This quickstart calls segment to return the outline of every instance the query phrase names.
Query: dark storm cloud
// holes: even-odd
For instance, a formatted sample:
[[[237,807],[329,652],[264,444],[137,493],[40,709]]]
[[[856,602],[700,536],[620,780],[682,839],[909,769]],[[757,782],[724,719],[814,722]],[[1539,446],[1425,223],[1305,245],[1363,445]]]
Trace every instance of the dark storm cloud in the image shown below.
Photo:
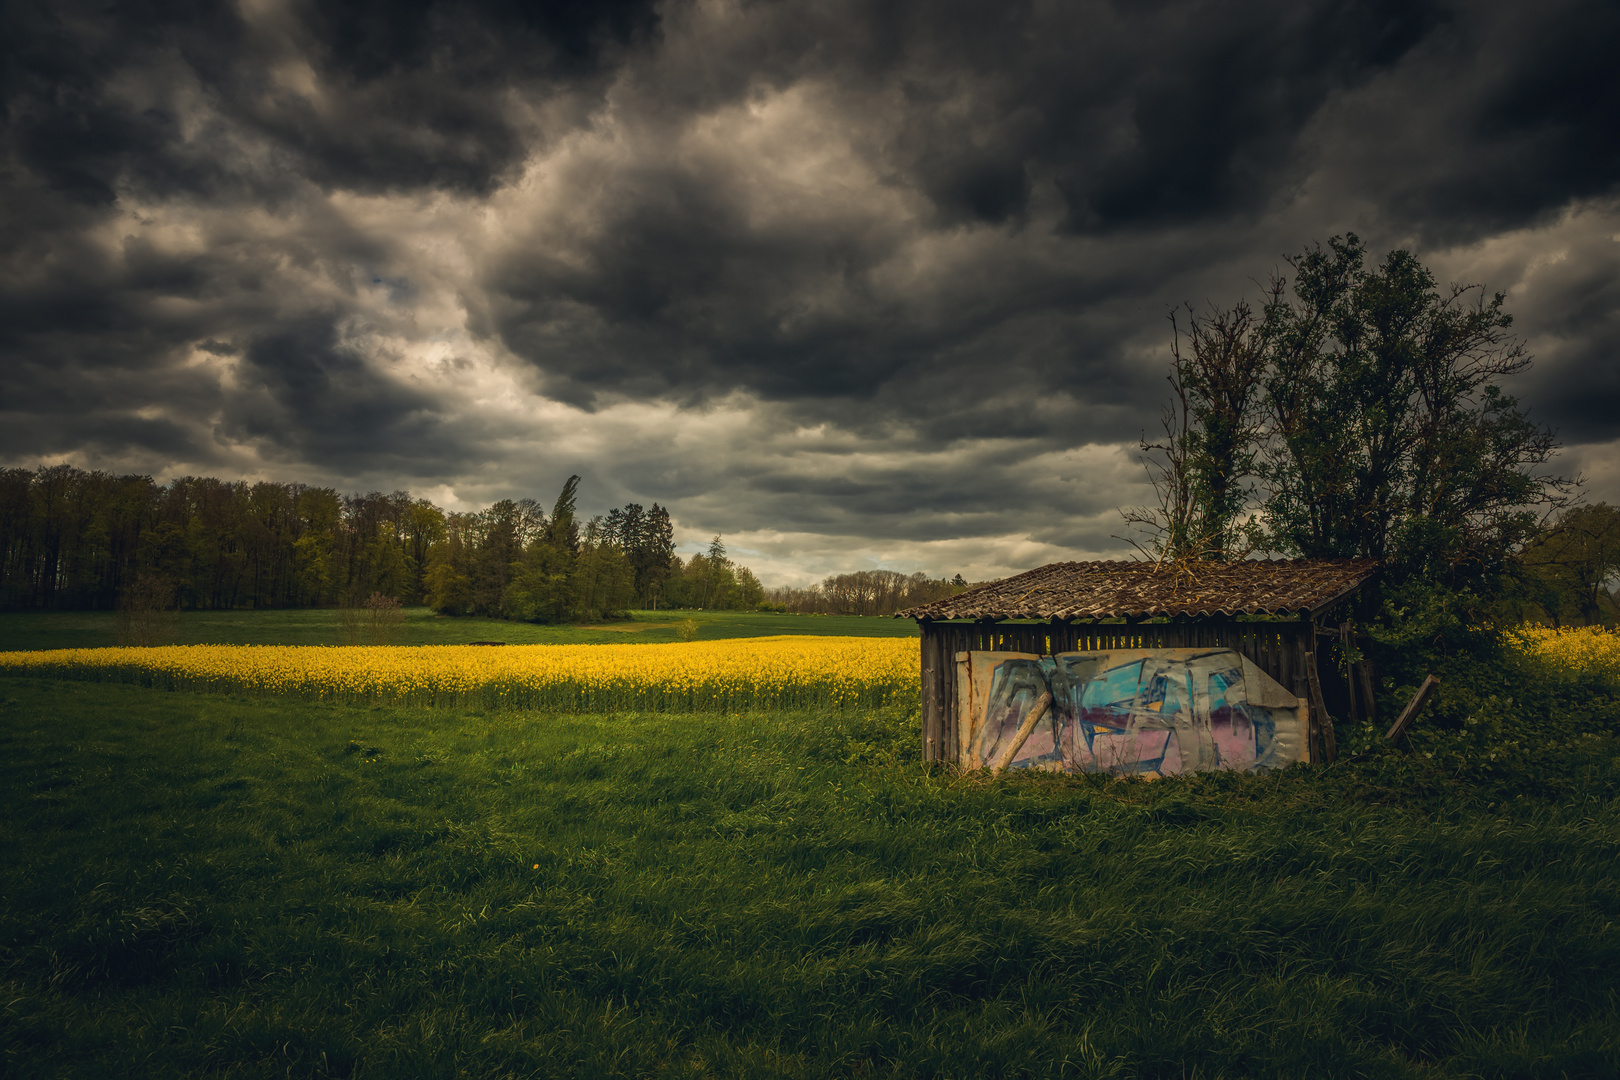
[[[478,498],[550,492],[572,468],[615,497],[672,503],[691,528],[865,538],[872,544],[1022,534],[1055,550],[1117,550],[1107,512],[1143,492],[1126,448],[1156,426],[1171,305],[1235,300],[1307,242],[1354,229],[1376,250],[1404,244],[1508,295],[1542,365],[1515,388],[1540,420],[1590,448],[1620,437],[1615,377],[1620,81],[1612,73],[1620,13],[1611,3],[1284,2],[1115,4],[768,2],[241,2],[8,5],[0,31],[0,464],[67,457],[109,467],[264,472],[383,487],[437,485]]]
[[[455,437],[444,431],[429,397],[377,379],[354,350],[342,343],[331,318],[316,316],[250,342],[244,350],[239,380],[246,391],[232,398],[222,417],[222,427],[232,437],[275,448],[276,455],[287,461],[348,461],[356,471],[369,471],[381,457],[396,467],[431,474],[422,464],[461,449]]]
[[[1620,239],[1613,235],[1571,237],[1572,242],[1538,270],[1539,285],[1529,297],[1531,326],[1540,353],[1519,394],[1532,407],[1535,418],[1551,422],[1565,443],[1602,443],[1620,436],[1620,312]]]
[[[634,0],[533,4],[496,0],[333,3],[178,3],[80,4],[53,2],[8,7],[5,95],[11,147],[19,162],[66,196],[90,203],[111,203],[120,184],[135,184],[162,193],[216,194],[232,189],[259,197],[273,196],[280,171],[327,185],[368,190],[430,186],[487,193],[527,150],[503,100],[512,88],[587,84],[602,79],[609,55],[656,35],[657,19],[650,4]],[[191,84],[208,97],[223,121],[271,139],[285,160],[268,169],[232,159],[229,146],[188,147],[176,122],[174,95]],[[304,66],[325,88],[319,108],[292,91],[277,69]]]
[[[1301,4],[1280,2],[1243,5],[1087,5],[1046,8],[1008,6],[990,25],[973,18],[938,21],[935,39],[909,69],[911,116],[904,145],[916,146],[913,169],[944,217],[998,222],[1023,212],[1031,181],[1048,177],[1064,198],[1064,230],[1089,232],[1199,219],[1213,213],[1251,212],[1263,205],[1290,159],[1293,141],[1330,93],[1395,63],[1447,16],[1436,3]],[[977,100],[965,110],[954,107],[955,86],[970,71]],[[941,60],[947,77],[930,79],[927,67]]]
[[[499,265],[486,286],[508,301],[493,328],[512,349],[543,367],[552,393],[587,402],[602,388],[634,394],[700,395],[741,385],[779,400],[870,398],[956,354],[955,375],[975,379],[975,342],[1001,336],[1011,320],[1072,322],[1070,356],[1039,358],[1041,385],[1070,392],[1111,378],[1098,367],[1117,365],[1118,326],[1102,329],[1112,297],[1148,294],[1183,271],[1203,232],[1248,222],[1286,202],[1316,162],[1317,145],[1354,147],[1365,164],[1335,158],[1332,187],[1383,190],[1387,200],[1375,232],[1465,239],[1521,224],[1581,196],[1610,191],[1620,175],[1614,86],[1601,41],[1615,42],[1613,11],[1569,6],[1556,15],[1397,3],[1300,5],[972,6],[965,9],[771,8],[729,54],[706,56],[701,74],[677,58],[638,72],[636,104],[655,116],[674,98],[711,111],[771,83],[814,80],[844,88],[828,99],[888,184],[921,196],[927,225],[938,231],[983,225],[1120,241],[1064,264],[948,284],[950,298],[886,293],[873,279],[914,237],[857,215],[830,219],[815,213],[760,229],[729,161],[648,160],[589,195],[596,212],[588,248],[556,259],[543,239]],[[1350,100],[1380,74],[1390,88],[1335,119],[1345,130],[1321,127],[1325,102]],[[1260,277],[1309,235],[1255,253],[1243,277]],[[1187,230],[1182,250],[1133,250],[1128,240]],[[1320,214],[1323,231],[1343,231],[1345,215]],[[1051,204],[1049,220],[1029,220],[1043,194]],[[1411,156],[1405,164],[1385,160],[1391,141]],[[806,296],[836,296],[807,313]],[[1154,296],[1155,315],[1176,298]],[[1418,139],[1445,150],[1425,155]]]
[[[423,188],[486,193],[527,153],[527,142],[503,96],[517,86],[578,88],[604,79],[614,52],[656,37],[657,17],[646,3],[532,4],[483,3],[390,4],[21,4],[7,6],[3,41],[5,209],[0,210],[5,290],[0,299],[9,433],[0,442],[12,457],[60,453],[88,443],[114,455],[132,445],[192,461],[219,455],[206,428],[216,420],[226,436],[257,438],[302,460],[363,460],[395,452],[407,458],[445,450],[444,439],[427,438],[411,404],[328,347],[334,314],[315,324],[289,282],[276,280],[281,266],[339,259],[361,267],[384,259],[383,244],[341,228],[288,245],[242,235],[202,251],[172,252],[142,236],[120,200],[150,208],[253,209],[294,216],[323,189],[370,191]],[[209,336],[247,340],[250,378],[240,400],[227,401],[211,371],[185,371],[187,344]],[[119,409],[160,406],[183,417],[176,421],[119,419]],[[317,104],[292,91],[302,73],[322,86]],[[90,235],[130,230],[111,250]]]
[[[1233,7],[1077,5],[838,6],[768,8],[731,54],[704,58],[701,73],[678,58],[651,67],[636,87],[651,112],[684,95],[708,110],[757,92],[760,81],[815,80],[850,87],[834,103],[890,183],[921,194],[933,226],[1025,225],[1038,184],[1058,202],[1056,230],[1069,234],[1128,232],[1258,211],[1296,167],[1293,142],[1329,93],[1389,67],[1444,20],[1441,10],[1425,4],[1307,5],[1280,3]],[[1150,268],[1123,264],[1105,281],[1081,282],[1082,267],[1049,269],[1043,278],[979,283],[944,312],[880,293],[870,278],[907,238],[856,216],[829,224],[812,214],[768,232],[754,226],[733,173],[651,161],[603,204],[593,246],[583,259],[557,260],[542,249],[512,257],[489,286],[514,301],[499,329],[518,353],[534,355],[553,377],[644,392],[745,385],[773,397],[866,395],[911,367],[1033,309],[1086,310]],[[842,302],[815,318],[794,319],[806,293],[832,289]],[[581,337],[598,337],[600,349],[578,350]],[[567,340],[550,350],[548,336],[559,327]]]
[[[1518,224],[1569,199],[1610,193],[1620,175],[1620,141],[1612,134],[1620,129],[1620,80],[1614,77],[1615,48],[1620,42],[1620,10],[1611,4],[1568,4],[1538,9],[1510,8],[1483,45],[1481,58],[1501,72],[1494,80],[1480,80],[1477,67],[1458,80],[1481,91],[1479,105],[1459,110],[1468,152],[1445,181],[1414,197],[1406,212],[1416,217],[1434,215],[1473,220],[1476,228]]]

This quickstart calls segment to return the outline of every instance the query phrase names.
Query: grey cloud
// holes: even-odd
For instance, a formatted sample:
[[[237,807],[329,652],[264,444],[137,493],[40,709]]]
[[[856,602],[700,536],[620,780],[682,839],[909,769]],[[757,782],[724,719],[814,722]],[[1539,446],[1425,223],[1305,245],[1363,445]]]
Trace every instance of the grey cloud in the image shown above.
[[[1022,216],[1034,181],[1054,181],[1067,202],[1066,227],[1082,230],[1128,227],[1256,205],[1289,155],[1289,140],[1333,90],[1390,66],[1451,15],[1443,4],[1394,2],[1294,4],[1261,0],[1245,5],[1153,4],[826,3],[761,5],[747,10],[747,26],[704,26],[707,48],[678,56],[646,78],[644,93],[689,115],[766,86],[778,88],[807,78],[830,77],[864,98],[867,111],[899,97],[894,140],[876,149],[903,180],[927,192],[943,221],[1005,222]]]
[[[1234,300],[1305,242],[1354,228],[1376,249],[1412,243],[1420,255],[1465,260],[1510,233],[1524,252],[1486,268],[1517,275],[1571,206],[1606,206],[1620,179],[1620,81],[1609,70],[1620,21],[1611,4],[1282,3],[1206,4],[775,3],[747,4],[289,3],[9,6],[0,26],[0,456],[19,463],[59,455],[145,468],[244,469],[324,482],[548,497],[572,470],[603,498],[672,504],[685,528],[832,537],[895,546],[948,535],[992,548],[1014,534],[1058,550],[1118,550],[1116,505],[1143,498],[1141,473],[1121,451],[1157,424],[1171,305]],[[1589,243],[1508,300],[1543,361],[1516,389],[1541,420],[1594,447],[1620,435],[1614,256]],[[712,439],[701,430],[728,407],[753,418]],[[642,426],[615,418],[624,406],[656,407]],[[812,451],[793,432],[820,426],[832,434]],[[1591,228],[1620,225],[1600,208]]]
[[[494,268],[487,287],[505,302],[492,327],[514,351],[545,369],[552,392],[587,403],[606,386],[631,394],[703,395],[741,385],[771,398],[863,399],[918,367],[939,367],[961,346],[1029,314],[1078,315],[1145,276],[1140,257],[1119,246],[1106,277],[1078,251],[1036,273],[1019,266],[943,297],[899,295],[877,279],[923,230],[939,234],[974,225],[1065,234],[1143,230],[1258,211],[1297,162],[1292,140],[1333,90],[1394,64],[1442,18],[1423,5],[1258,5],[1237,12],[1176,5],[1120,11],[1104,4],[1042,9],[969,5],[958,10],[786,5],[760,9],[754,31],[706,54],[701,78],[681,55],[638,72],[630,99],[665,136],[692,120],[691,112],[668,116],[668,98],[711,112],[757,91],[758,81],[816,80],[841,87],[825,104],[883,184],[921,196],[924,220],[911,226],[811,206],[800,218],[758,226],[731,161],[682,158],[651,140],[644,159],[608,181],[581,169],[579,198],[596,209],[588,251],[557,258],[544,235]],[[756,81],[725,73],[763,55]],[[1052,205],[1042,220],[1032,201],[1039,185]],[[1042,377],[1065,384],[1071,377],[1048,361]]]
[[[1620,243],[1609,239],[1610,254],[1606,260],[1582,261],[1561,278],[1554,306],[1534,312],[1537,337],[1546,344],[1551,355],[1543,355],[1531,371],[1521,394],[1537,418],[1551,420],[1562,439],[1574,443],[1610,440],[1620,433],[1620,312]]]
[[[1457,110],[1467,144],[1451,175],[1425,194],[1414,193],[1408,212],[1412,217],[1471,218],[1477,227],[1519,223],[1571,199],[1609,193],[1620,176],[1620,143],[1601,134],[1620,129],[1620,81],[1613,76],[1614,51],[1620,44],[1620,10],[1605,3],[1567,3],[1535,8],[1512,7],[1483,29],[1480,65],[1463,77],[1480,91],[1479,101]],[[1479,76],[1494,67],[1488,83]]]
[[[1620,178],[1620,147],[1604,134],[1620,124],[1620,81],[1613,76],[1612,56],[1620,40],[1620,12],[1600,0],[1563,0],[1535,6],[1504,4],[1458,6],[1458,16],[1433,31],[1387,76],[1332,100],[1307,138],[1321,147],[1319,190],[1323,198],[1373,207],[1372,216],[1408,241],[1432,249],[1465,243],[1556,216],[1572,201],[1611,194]]]
[[[12,150],[63,195],[91,204],[111,204],[121,186],[214,196],[231,190],[261,199],[278,195],[277,173],[288,172],[320,184],[367,190],[431,187],[490,192],[526,152],[524,133],[508,108],[508,91],[598,83],[632,45],[657,39],[658,18],[650,4],[636,0],[575,4],[527,4],[495,0],[414,0],[405,3],[235,4],[229,3],[21,4],[8,7],[5,94]],[[187,136],[182,122],[187,90],[207,100],[226,122],[272,143],[282,160],[267,167],[222,153],[235,132],[225,126]]]
[[[253,341],[244,349],[241,380],[247,391],[231,398],[221,422],[231,438],[273,446],[278,456],[329,467],[341,462],[359,471],[373,471],[380,460],[417,475],[432,475],[422,464],[460,451],[459,440],[446,430],[429,399],[376,376],[355,350],[344,346],[330,316],[316,315]]]

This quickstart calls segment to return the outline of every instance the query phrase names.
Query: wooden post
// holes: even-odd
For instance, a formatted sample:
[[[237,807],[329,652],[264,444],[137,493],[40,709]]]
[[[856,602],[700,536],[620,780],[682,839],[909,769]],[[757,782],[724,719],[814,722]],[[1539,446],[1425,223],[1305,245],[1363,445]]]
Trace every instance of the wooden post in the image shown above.
[[[929,622],[923,621],[921,628],[921,729],[923,761],[941,760],[942,752],[942,734],[944,726],[943,705],[940,682],[945,666],[941,661],[941,636],[935,632]]]
[[[967,764],[962,758],[962,702],[958,695],[962,693],[961,664],[957,656],[967,656],[967,634],[960,627],[953,627],[941,638],[940,651],[940,662],[951,661],[944,682],[944,720],[951,731],[951,737],[944,747],[944,759],[959,764]]]
[[[1357,665],[1360,678],[1364,704],[1368,721],[1376,720],[1375,687],[1370,657],[1365,656]]]
[[[1329,764],[1335,763],[1337,757],[1336,736],[1331,718],[1325,707],[1318,673],[1315,652],[1308,652],[1305,657],[1306,675],[1310,691],[1312,712],[1319,716],[1316,725],[1322,739],[1325,761]]]
[[[1349,656],[1354,645],[1350,622],[1343,622],[1339,630],[1341,651],[1346,667],[1347,701],[1347,719],[1353,724],[1358,718],[1357,688],[1355,684],[1355,673]]]
[[[1393,745],[1397,743],[1411,725],[1433,691],[1441,682],[1436,676],[1429,674],[1420,686],[1409,703],[1386,734],[1386,740]]]
[[[1309,705],[1308,688],[1303,674],[1296,673],[1292,680],[1292,688],[1295,698],[1306,702],[1306,722],[1304,735],[1306,754],[1304,761],[1314,761],[1316,753],[1316,733],[1315,711]]]

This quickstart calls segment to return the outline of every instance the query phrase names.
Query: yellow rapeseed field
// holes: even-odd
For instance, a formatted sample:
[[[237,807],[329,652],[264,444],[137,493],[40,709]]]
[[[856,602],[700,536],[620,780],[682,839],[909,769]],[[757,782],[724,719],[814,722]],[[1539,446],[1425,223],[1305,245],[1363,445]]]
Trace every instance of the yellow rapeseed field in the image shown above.
[[[1514,631],[1514,637],[1521,650],[1533,661],[1545,665],[1550,675],[1597,677],[1620,685],[1620,633],[1601,627],[1552,628],[1535,626],[1523,626]]]
[[[296,647],[212,645],[85,649],[0,653],[0,672],[131,683],[169,689],[277,694],[315,700],[406,705],[477,705],[510,709],[692,711],[819,706],[854,707],[884,704],[918,692],[919,651],[916,639],[779,636],[690,643],[577,645]]]

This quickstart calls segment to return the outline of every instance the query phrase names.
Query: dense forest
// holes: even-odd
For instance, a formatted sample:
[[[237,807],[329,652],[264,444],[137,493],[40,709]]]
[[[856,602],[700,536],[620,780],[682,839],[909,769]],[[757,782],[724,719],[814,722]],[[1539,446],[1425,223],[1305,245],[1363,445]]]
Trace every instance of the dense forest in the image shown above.
[[[675,553],[672,522],[666,508],[631,503],[581,522],[576,507],[579,477],[570,478],[549,510],[532,499],[504,500],[478,512],[449,512],[405,492],[343,495],[328,487],[187,477],[160,486],[145,475],[112,475],[63,465],[36,470],[0,469],[0,610],[108,610],[130,602],[193,609],[354,606],[378,596],[407,605],[425,604],[444,614],[473,614],[545,623],[610,618],[637,606],[879,615],[948,594],[964,584],[878,570],[839,575],[809,589],[766,591],[752,571],[730,559],[720,536],[685,560]]]
[[[377,594],[405,604],[427,604],[444,613],[501,616],[543,621],[595,618],[638,605],[664,605],[666,591],[708,599],[715,575],[696,558],[701,583],[690,582],[691,569],[674,554],[672,523],[664,507],[629,505],[582,523],[576,519],[577,477],[570,478],[548,513],[532,499],[504,500],[478,512],[449,512],[407,493],[351,495],[297,483],[247,482],[185,477],[161,486],[146,476],[91,472],[65,466],[0,470],[0,607],[13,610],[113,609],[134,593],[187,609],[283,608],[355,605]],[[753,577],[742,570],[731,575],[746,584]],[[754,603],[764,593],[753,581]]]

